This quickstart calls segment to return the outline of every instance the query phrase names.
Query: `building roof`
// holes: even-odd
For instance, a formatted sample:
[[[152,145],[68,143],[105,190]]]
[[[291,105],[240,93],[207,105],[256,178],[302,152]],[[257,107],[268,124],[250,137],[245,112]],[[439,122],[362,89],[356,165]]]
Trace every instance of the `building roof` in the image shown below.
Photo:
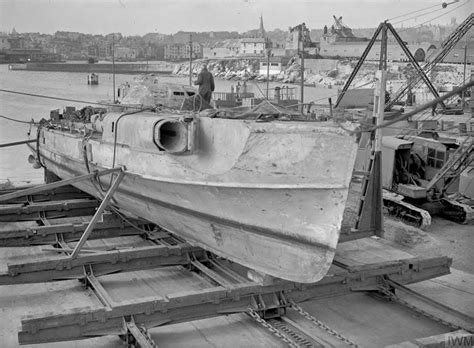
[[[265,38],[245,38],[241,39],[241,42],[246,43],[265,43]]]
[[[226,39],[228,40],[219,41],[215,43],[210,47],[212,48],[240,48],[240,45],[241,39]]]

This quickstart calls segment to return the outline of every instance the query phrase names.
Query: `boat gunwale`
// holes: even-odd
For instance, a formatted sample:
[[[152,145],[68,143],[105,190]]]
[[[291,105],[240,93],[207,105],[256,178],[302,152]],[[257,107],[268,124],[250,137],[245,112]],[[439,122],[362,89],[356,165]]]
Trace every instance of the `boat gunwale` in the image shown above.
[[[200,186],[206,186],[223,188],[260,189],[267,189],[271,190],[288,189],[303,190],[307,189],[330,190],[345,190],[349,188],[349,185],[333,184],[324,185],[315,183],[313,184],[275,184],[271,185],[258,183],[253,184],[251,183],[233,183],[205,181],[177,180],[172,178],[166,177],[152,176],[127,170],[126,172],[130,174],[142,177],[146,179],[169,183],[178,184]],[[66,158],[69,160],[83,164],[76,159],[66,155],[48,146],[47,151]],[[106,169],[110,169],[113,167],[107,167],[102,165],[101,168]],[[30,146],[31,150],[35,152],[35,148]],[[88,163],[93,164],[93,161]]]

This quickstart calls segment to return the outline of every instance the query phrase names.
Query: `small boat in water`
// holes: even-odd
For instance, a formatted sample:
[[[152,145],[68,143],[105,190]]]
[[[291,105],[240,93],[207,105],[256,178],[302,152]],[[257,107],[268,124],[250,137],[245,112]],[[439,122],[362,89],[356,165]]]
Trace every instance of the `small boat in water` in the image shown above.
[[[296,282],[311,283],[320,280],[328,271],[335,253],[357,148],[355,137],[332,122],[294,121],[298,114],[290,111],[286,113],[279,106],[271,105],[265,115],[264,108],[254,109],[240,117],[223,118],[215,113],[210,118],[199,114],[158,111],[111,112],[93,115],[81,123],[49,120],[38,128],[38,148],[30,146],[38,162],[64,180],[94,171],[122,166],[126,168],[123,178],[110,203],[125,215],[147,219],[194,244],[223,257],[268,275]],[[77,182],[74,186],[101,199],[113,179],[111,174],[89,181]]]
[[[87,80],[88,85],[98,85],[99,83],[99,75],[95,73],[92,73],[88,75]]]

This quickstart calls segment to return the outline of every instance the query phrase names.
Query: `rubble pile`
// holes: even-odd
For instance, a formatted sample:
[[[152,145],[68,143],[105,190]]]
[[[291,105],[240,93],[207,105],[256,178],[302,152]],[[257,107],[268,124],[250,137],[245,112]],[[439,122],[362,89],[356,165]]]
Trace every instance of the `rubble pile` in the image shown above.
[[[245,59],[231,58],[233,59],[200,60],[194,61],[192,66],[193,74],[197,75],[200,71],[203,64],[207,64],[210,72],[213,73],[214,77],[231,80],[249,80],[266,81],[266,74],[259,74],[259,59]],[[353,61],[342,60],[338,62],[336,69],[326,71],[320,71],[315,73],[308,69],[304,73],[304,80],[306,85],[317,86],[322,86],[330,88],[334,86],[343,86],[357,63]],[[453,85],[458,85],[462,80],[456,67],[448,65],[440,65],[432,73],[431,78],[433,82],[440,90],[444,89],[451,90]],[[301,79],[301,67],[296,59],[291,59],[287,66],[277,75],[270,75],[270,81],[285,83],[300,83]],[[372,88],[375,77],[375,73],[378,68],[378,62],[366,62],[359,71],[352,85],[357,88],[363,87]],[[414,69],[406,63],[396,63],[394,62],[389,64],[388,81],[402,80],[403,81],[414,77]],[[189,76],[189,63],[181,63],[176,65],[173,71],[175,75]]]
[[[202,60],[194,61],[192,65],[192,71],[193,75],[197,75],[201,70],[203,65],[207,64],[209,70],[215,77],[224,79],[251,80],[259,76],[259,59],[220,59],[218,60]],[[178,75],[189,76],[189,63],[176,64],[172,74]]]
[[[462,72],[458,71],[458,67],[451,65],[440,65],[435,68],[431,74],[431,78],[434,84],[439,90],[444,91],[450,91],[455,87],[461,85],[463,81],[463,76]]]

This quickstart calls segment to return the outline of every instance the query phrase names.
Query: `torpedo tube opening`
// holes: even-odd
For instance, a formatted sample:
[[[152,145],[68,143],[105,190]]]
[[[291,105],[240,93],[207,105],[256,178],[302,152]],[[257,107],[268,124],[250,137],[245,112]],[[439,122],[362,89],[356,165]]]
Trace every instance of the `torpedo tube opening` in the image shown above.
[[[182,120],[168,119],[164,119],[155,124],[154,137],[155,142],[159,149],[171,153],[182,153],[189,152],[191,149],[192,132],[190,128],[190,123],[184,122]]]

